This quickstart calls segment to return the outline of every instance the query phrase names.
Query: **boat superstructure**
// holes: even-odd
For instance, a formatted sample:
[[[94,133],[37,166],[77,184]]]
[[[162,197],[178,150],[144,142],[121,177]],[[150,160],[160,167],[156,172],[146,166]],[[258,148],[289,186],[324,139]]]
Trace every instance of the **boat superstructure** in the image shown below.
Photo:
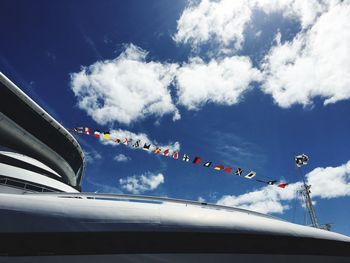
[[[58,122],[23,92],[12,82],[6,76],[0,72],[0,145],[4,150],[0,151],[0,185],[14,186],[14,189],[19,189],[26,184],[30,187],[32,185],[42,188],[42,191],[47,191],[40,185],[42,181],[48,182],[47,177],[51,178],[50,183],[48,187],[58,191],[76,191],[80,189],[80,184],[84,171],[85,159],[84,154],[80,146],[74,137]],[[23,190],[35,191],[33,186],[32,188]],[[69,186],[62,188],[63,184]]]
[[[150,196],[85,193],[79,190],[85,166],[84,154],[79,144],[67,130],[25,94],[4,75],[0,74],[0,186],[0,262],[45,262],[55,260],[67,262],[81,261],[88,262],[215,262],[269,262],[273,261],[288,262],[350,262],[350,237],[324,230],[295,224],[270,216],[246,210],[192,201]]]

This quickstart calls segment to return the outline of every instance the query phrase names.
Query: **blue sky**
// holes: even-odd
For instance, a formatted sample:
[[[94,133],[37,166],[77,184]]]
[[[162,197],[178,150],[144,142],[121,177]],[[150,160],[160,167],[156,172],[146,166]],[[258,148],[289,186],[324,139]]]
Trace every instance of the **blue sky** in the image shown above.
[[[310,183],[316,210],[321,223],[334,223],[333,230],[349,235],[350,195],[349,129],[350,97],[350,31],[349,27],[350,3],[333,1],[326,4],[315,1],[302,5],[302,1],[290,0],[278,5],[253,1],[180,1],[61,1],[57,3],[42,1],[2,1],[1,13],[2,37],[0,43],[0,70],[66,127],[85,126],[103,131],[114,130],[115,134],[139,136],[159,145],[180,148],[180,154],[187,153],[191,158],[199,156],[206,160],[257,172],[256,179],[276,179],[291,183],[289,188],[281,189],[206,168],[122,146],[107,145],[90,136],[77,136],[89,159],[82,187],[87,192],[136,193],[197,200],[242,207],[276,215],[294,222],[304,223],[304,213],[299,201],[294,201],[299,180],[293,160],[294,154],[307,153],[311,161],[302,169]]]

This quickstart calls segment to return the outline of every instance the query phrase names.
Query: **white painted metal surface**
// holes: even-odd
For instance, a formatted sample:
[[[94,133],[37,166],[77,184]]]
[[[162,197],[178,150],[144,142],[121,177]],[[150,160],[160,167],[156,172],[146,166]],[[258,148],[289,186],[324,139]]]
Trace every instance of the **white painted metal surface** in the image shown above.
[[[115,231],[148,229],[156,231],[170,229],[174,231],[188,230],[193,231],[220,231],[232,233],[274,235],[323,239],[350,242],[350,238],[337,233],[295,224],[250,211],[213,205],[204,205],[196,202],[137,196],[86,194],[26,194],[22,195],[6,194],[0,194],[0,213],[5,214],[9,212],[20,212],[28,216],[44,216],[60,219],[56,222],[64,222],[65,220],[74,226],[70,231],[95,231]],[[25,231],[62,231],[62,226],[55,224],[39,227],[33,225],[30,230],[20,226],[11,229],[11,224],[4,224],[0,216],[0,232]]]
[[[83,157],[83,159],[85,158],[82,150],[79,144],[75,138],[58,122],[49,114],[43,109],[34,101],[19,88],[9,79],[1,72],[0,73],[0,80],[13,92],[25,102],[27,103],[29,107],[30,107],[40,115],[65,136],[71,141],[78,150]]]
[[[1,163],[0,162],[0,167],[1,175],[5,175],[5,176],[29,182],[31,182],[50,187],[61,191],[74,193],[78,193],[78,191],[72,187],[68,185],[54,179],[48,177],[44,175],[40,174],[20,168],[5,164]]]
[[[22,154],[12,152],[4,151],[0,151],[0,154],[8,156],[19,160],[24,162],[35,166],[50,172],[50,173],[54,174],[59,177],[62,177],[59,174],[46,165],[40,162],[35,159]]]
[[[77,167],[73,168],[72,164],[72,160],[68,161],[63,155],[66,153],[58,153],[53,149],[34,136],[24,128],[18,125],[16,118],[21,115],[17,114],[13,119],[0,112],[0,134],[5,141],[10,143],[10,148],[15,146],[21,145],[25,151],[31,150],[30,155],[27,151],[27,154],[37,158],[48,165],[53,169],[60,173],[60,176],[64,177],[67,182],[73,186],[77,186],[80,182],[85,166],[85,157],[80,145],[74,137],[59,123],[20,89],[3,74],[0,71],[0,82],[2,85],[1,89],[9,90],[11,94],[14,94],[19,100],[21,105],[24,104],[26,108],[21,111],[35,112],[35,116],[40,116],[40,118],[58,131],[59,137],[65,137],[66,144],[72,146],[81,160],[81,164],[79,170]],[[15,110],[16,105],[12,103],[5,108],[11,112],[16,112],[11,110],[13,106]],[[0,104],[2,100],[6,102],[6,98],[0,97]]]

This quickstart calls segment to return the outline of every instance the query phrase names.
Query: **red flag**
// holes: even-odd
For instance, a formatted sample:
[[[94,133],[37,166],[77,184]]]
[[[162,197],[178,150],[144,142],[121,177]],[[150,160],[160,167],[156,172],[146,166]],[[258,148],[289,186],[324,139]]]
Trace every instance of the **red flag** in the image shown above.
[[[289,183],[287,183],[282,183],[277,186],[284,189],[288,184]]]
[[[90,128],[86,127],[85,126],[84,133],[87,135],[91,134],[90,133]]]
[[[179,154],[178,151],[175,151],[172,156],[174,159],[178,159],[179,158]]]
[[[225,172],[230,173],[232,172],[232,168],[230,167],[228,167],[224,169]]]
[[[97,138],[99,138],[101,133],[100,131],[96,130],[95,129],[93,136]]]
[[[201,159],[200,157],[199,157],[195,157],[193,161],[193,163],[198,165],[199,163],[200,165]]]

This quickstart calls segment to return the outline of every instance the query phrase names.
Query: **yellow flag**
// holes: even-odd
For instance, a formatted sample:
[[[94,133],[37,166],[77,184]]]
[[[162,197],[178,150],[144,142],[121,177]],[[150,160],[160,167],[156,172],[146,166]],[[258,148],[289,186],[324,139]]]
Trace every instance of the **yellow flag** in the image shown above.
[[[105,132],[103,138],[105,140],[109,140],[110,138],[110,133],[109,132]]]

